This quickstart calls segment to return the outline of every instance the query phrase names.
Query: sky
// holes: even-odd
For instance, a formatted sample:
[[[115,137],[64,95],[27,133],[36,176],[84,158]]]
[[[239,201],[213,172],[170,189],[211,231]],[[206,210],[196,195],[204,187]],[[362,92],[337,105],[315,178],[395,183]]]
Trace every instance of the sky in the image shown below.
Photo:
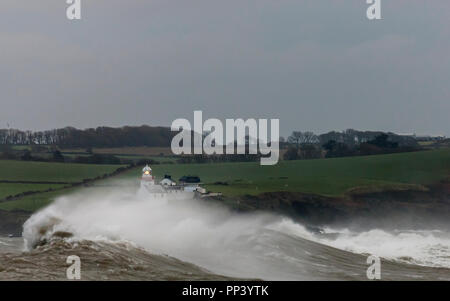
[[[318,133],[349,128],[450,136],[450,0],[381,0],[381,20],[369,21],[366,16],[367,5],[365,0],[88,0],[82,0],[81,20],[70,21],[66,17],[67,4],[62,0],[37,0],[33,1],[1,0],[0,5],[0,128],[40,130],[70,126],[85,128],[100,126],[147,125],[169,126],[175,118],[187,118],[193,122],[193,110],[202,110],[204,118],[280,118],[281,135],[287,136],[293,130],[311,130]]]

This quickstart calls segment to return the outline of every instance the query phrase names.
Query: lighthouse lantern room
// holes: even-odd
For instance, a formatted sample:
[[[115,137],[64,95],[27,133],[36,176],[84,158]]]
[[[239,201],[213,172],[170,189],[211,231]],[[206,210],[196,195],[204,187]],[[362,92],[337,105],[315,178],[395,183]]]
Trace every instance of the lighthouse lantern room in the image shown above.
[[[154,180],[154,178],[152,174],[152,169],[147,165],[143,168],[142,173],[142,180],[145,181],[149,181],[153,182]]]

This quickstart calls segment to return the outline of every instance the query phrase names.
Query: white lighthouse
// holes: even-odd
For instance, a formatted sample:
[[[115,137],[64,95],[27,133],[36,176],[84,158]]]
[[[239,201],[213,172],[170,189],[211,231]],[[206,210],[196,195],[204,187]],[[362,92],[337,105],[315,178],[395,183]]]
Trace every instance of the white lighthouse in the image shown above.
[[[141,184],[141,188],[145,188],[148,192],[153,193],[160,193],[164,192],[164,189],[159,185],[155,184],[155,178],[152,173],[152,170],[150,166],[146,165],[142,170]]]
[[[143,168],[142,172],[142,176],[141,181],[144,182],[151,184],[154,184],[154,178],[152,174],[152,169],[147,165]]]

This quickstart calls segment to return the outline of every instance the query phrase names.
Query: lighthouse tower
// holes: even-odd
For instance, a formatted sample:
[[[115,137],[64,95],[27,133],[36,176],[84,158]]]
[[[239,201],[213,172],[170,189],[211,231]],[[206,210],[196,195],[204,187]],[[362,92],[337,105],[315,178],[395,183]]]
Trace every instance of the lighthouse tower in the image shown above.
[[[143,168],[142,173],[141,183],[142,183],[145,185],[153,185],[154,183],[154,178],[152,174],[152,169],[147,165]]]
[[[145,188],[148,192],[153,193],[163,193],[164,189],[159,185],[155,184],[155,179],[153,175],[152,174],[152,169],[147,165],[143,168],[142,172],[141,183],[141,188]]]

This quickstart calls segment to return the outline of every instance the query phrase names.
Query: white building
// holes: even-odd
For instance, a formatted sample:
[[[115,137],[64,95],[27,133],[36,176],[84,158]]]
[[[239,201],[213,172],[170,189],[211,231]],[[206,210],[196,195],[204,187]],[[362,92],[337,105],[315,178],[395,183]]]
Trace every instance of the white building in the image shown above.
[[[160,181],[160,185],[165,186],[175,186],[176,184],[177,183],[168,178],[164,178],[164,179]]]

